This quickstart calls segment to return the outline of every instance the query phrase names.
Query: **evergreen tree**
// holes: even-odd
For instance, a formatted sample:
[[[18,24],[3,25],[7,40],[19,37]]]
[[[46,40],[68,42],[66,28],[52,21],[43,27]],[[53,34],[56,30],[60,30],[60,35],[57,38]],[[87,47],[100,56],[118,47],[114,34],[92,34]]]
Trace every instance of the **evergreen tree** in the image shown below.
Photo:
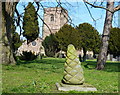
[[[93,26],[88,23],[84,23],[82,24],[78,24],[80,25],[76,28],[79,33],[78,34],[80,37],[81,44],[80,42],[82,49],[83,47],[84,56],[83,57],[83,61],[87,60],[86,59],[86,52],[89,50],[93,51],[94,53],[98,53],[99,52],[100,42],[100,38],[99,34],[95,28],[93,27],[91,27]]]
[[[20,39],[20,35],[16,32],[14,32],[13,35],[13,48],[14,52],[22,45],[22,41]]]
[[[77,40],[76,37],[77,39],[76,34],[76,29],[74,28],[70,25],[67,24],[65,25],[61,28],[60,29],[55,35],[57,39],[57,40],[59,43],[59,49],[60,47],[63,51],[67,51],[67,47],[69,44],[73,44],[76,48],[77,44]]]
[[[49,35],[51,36],[46,36],[46,37],[42,43],[43,46],[45,50],[45,54],[50,57],[55,57],[55,54],[60,51],[60,50],[58,46],[59,44],[57,40],[56,39],[55,35],[53,34]]]
[[[108,52],[114,55],[115,56],[116,56],[120,55],[120,28],[112,28],[110,32],[110,37],[109,41]]]
[[[23,36],[26,37],[28,42],[30,42],[34,40],[38,37],[39,33],[38,20],[37,13],[35,9],[35,8],[31,2],[30,2],[26,8],[25,9],[25,13],[23,19],[23,27],[24,33],[23,31]]]

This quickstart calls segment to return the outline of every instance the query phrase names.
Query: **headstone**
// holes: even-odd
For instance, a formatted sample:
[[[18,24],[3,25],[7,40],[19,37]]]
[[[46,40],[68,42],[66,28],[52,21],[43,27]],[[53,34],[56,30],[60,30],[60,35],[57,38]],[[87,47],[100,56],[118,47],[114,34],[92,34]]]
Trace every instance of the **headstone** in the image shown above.
[[[112,58],[112,61],[115,62],[118,60],[116,58]]]
[[[86,58],[89,59],[93,59],[93,56],[90,54],[86,54]]]
[[[114,60],[113,59],[113,55],[111,53],[110,57],[110,61]]]
[[[98,57],[98,54],[95,54],[97,60]]]
[[[116,56],[116,60],[119,61],[119,56]]]
[[[110,54],[108,54],[107,59],[108,60],[110,60]]]
[[[120,55],[118,58],[118,61],[120,61]]]
[[[73,45],[71,44],[69,45],[68,46],[66,60],[64,70],[64,75],[61,83],[56,83],[56,85],[58,89],[58,90],[67,91],[73,90],[80,91],[97,91],[97,89],[92,86],[85,83],[84,84],[84,79],[83,70],[81,66],[81,62],[79,60],[79,56],[78,58],[77,53]]]
[[[89,59],[89,55],[87,53],[86,55],[86,59]]]

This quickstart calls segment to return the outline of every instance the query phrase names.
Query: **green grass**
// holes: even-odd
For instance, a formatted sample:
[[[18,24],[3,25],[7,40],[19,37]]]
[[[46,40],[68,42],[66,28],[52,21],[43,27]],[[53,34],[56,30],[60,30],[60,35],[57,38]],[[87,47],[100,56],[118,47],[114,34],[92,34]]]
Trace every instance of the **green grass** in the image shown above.
[[[75,91],[63,92],[58,91],[55,85],[56,82],[60,82],[63,76],[64,66],[65,59],[53,58],[45,58],[41,60],[36,60],[29,62],[17,62],[20,64],[16,65],[8,65],[10,66],[3,65],[2,68],[2,81],[3,93],[85,93],[85,92],[79,92]],[[107,62],[105,69],[102,71],[95,70],[96,63],[95,61],[87,60],[86,62],[82,63],[82,66],[84,70],[85,82],[92,85],[97,88],[98,91],[95,93],[117,93],[118,91],[118,73],[120,73],[118,66],[120,63],[120,62],[113,63],[111,62]],[[86,66],[84,65],[89,64]]]

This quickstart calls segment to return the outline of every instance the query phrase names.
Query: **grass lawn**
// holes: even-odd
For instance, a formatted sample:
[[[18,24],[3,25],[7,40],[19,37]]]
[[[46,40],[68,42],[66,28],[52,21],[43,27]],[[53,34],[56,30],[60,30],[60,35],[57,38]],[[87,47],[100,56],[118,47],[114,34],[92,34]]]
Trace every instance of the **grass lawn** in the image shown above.
[[[60,82],[63,76],[64,66],[65,59],[53,58],[44,58],[41,60],[36,60],[29,62],[17,62],[20,64],[16,65],[10,65],[8,66],[2,65],[2,83],[3,93],[89,93],[87,92],[79,92],[75,91],[63,92],[58,91],[55,85],[56,82]],[[95,70],[96,62],[94,61],[88,60],[84,63],[82,63],[82,66],[84,70],[85,82],[92,85],[97,88],[98,91],[94,93],[117,93],[118,91],[118,75],[120,72],[119,68],[118,70],[118,64],[119,66],[120,62],[107,62],[105,69],[102,71]],[[85,65],[88,64],[87,66]]]

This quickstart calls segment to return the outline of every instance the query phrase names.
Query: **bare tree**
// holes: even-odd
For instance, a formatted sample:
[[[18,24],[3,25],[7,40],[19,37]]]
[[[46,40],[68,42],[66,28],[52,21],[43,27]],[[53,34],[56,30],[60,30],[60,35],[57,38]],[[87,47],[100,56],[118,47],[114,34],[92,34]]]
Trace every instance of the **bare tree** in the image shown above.
[[[106,5],[106,7],[100,6],[95,5],[95,1],[93,4],[87,1],[88,0],[83,0],[84,2],[90,5],[95,8],[99,8],[107,10],[106,11],[106,15],[104,23],[104,27],[102,37],[102,44],[100,48],[100,52],[98,58],[97,66],[96,69],[101,70],[103,69],[106,62],[107,57],[108,43],[110,32],[111,27],[112,29],[112,24],[113,16],[116,11],[120,10],[120,5],[119,5],[115,7],[114,6],[114,2],[115,4],[114,0],[107,0]]]

